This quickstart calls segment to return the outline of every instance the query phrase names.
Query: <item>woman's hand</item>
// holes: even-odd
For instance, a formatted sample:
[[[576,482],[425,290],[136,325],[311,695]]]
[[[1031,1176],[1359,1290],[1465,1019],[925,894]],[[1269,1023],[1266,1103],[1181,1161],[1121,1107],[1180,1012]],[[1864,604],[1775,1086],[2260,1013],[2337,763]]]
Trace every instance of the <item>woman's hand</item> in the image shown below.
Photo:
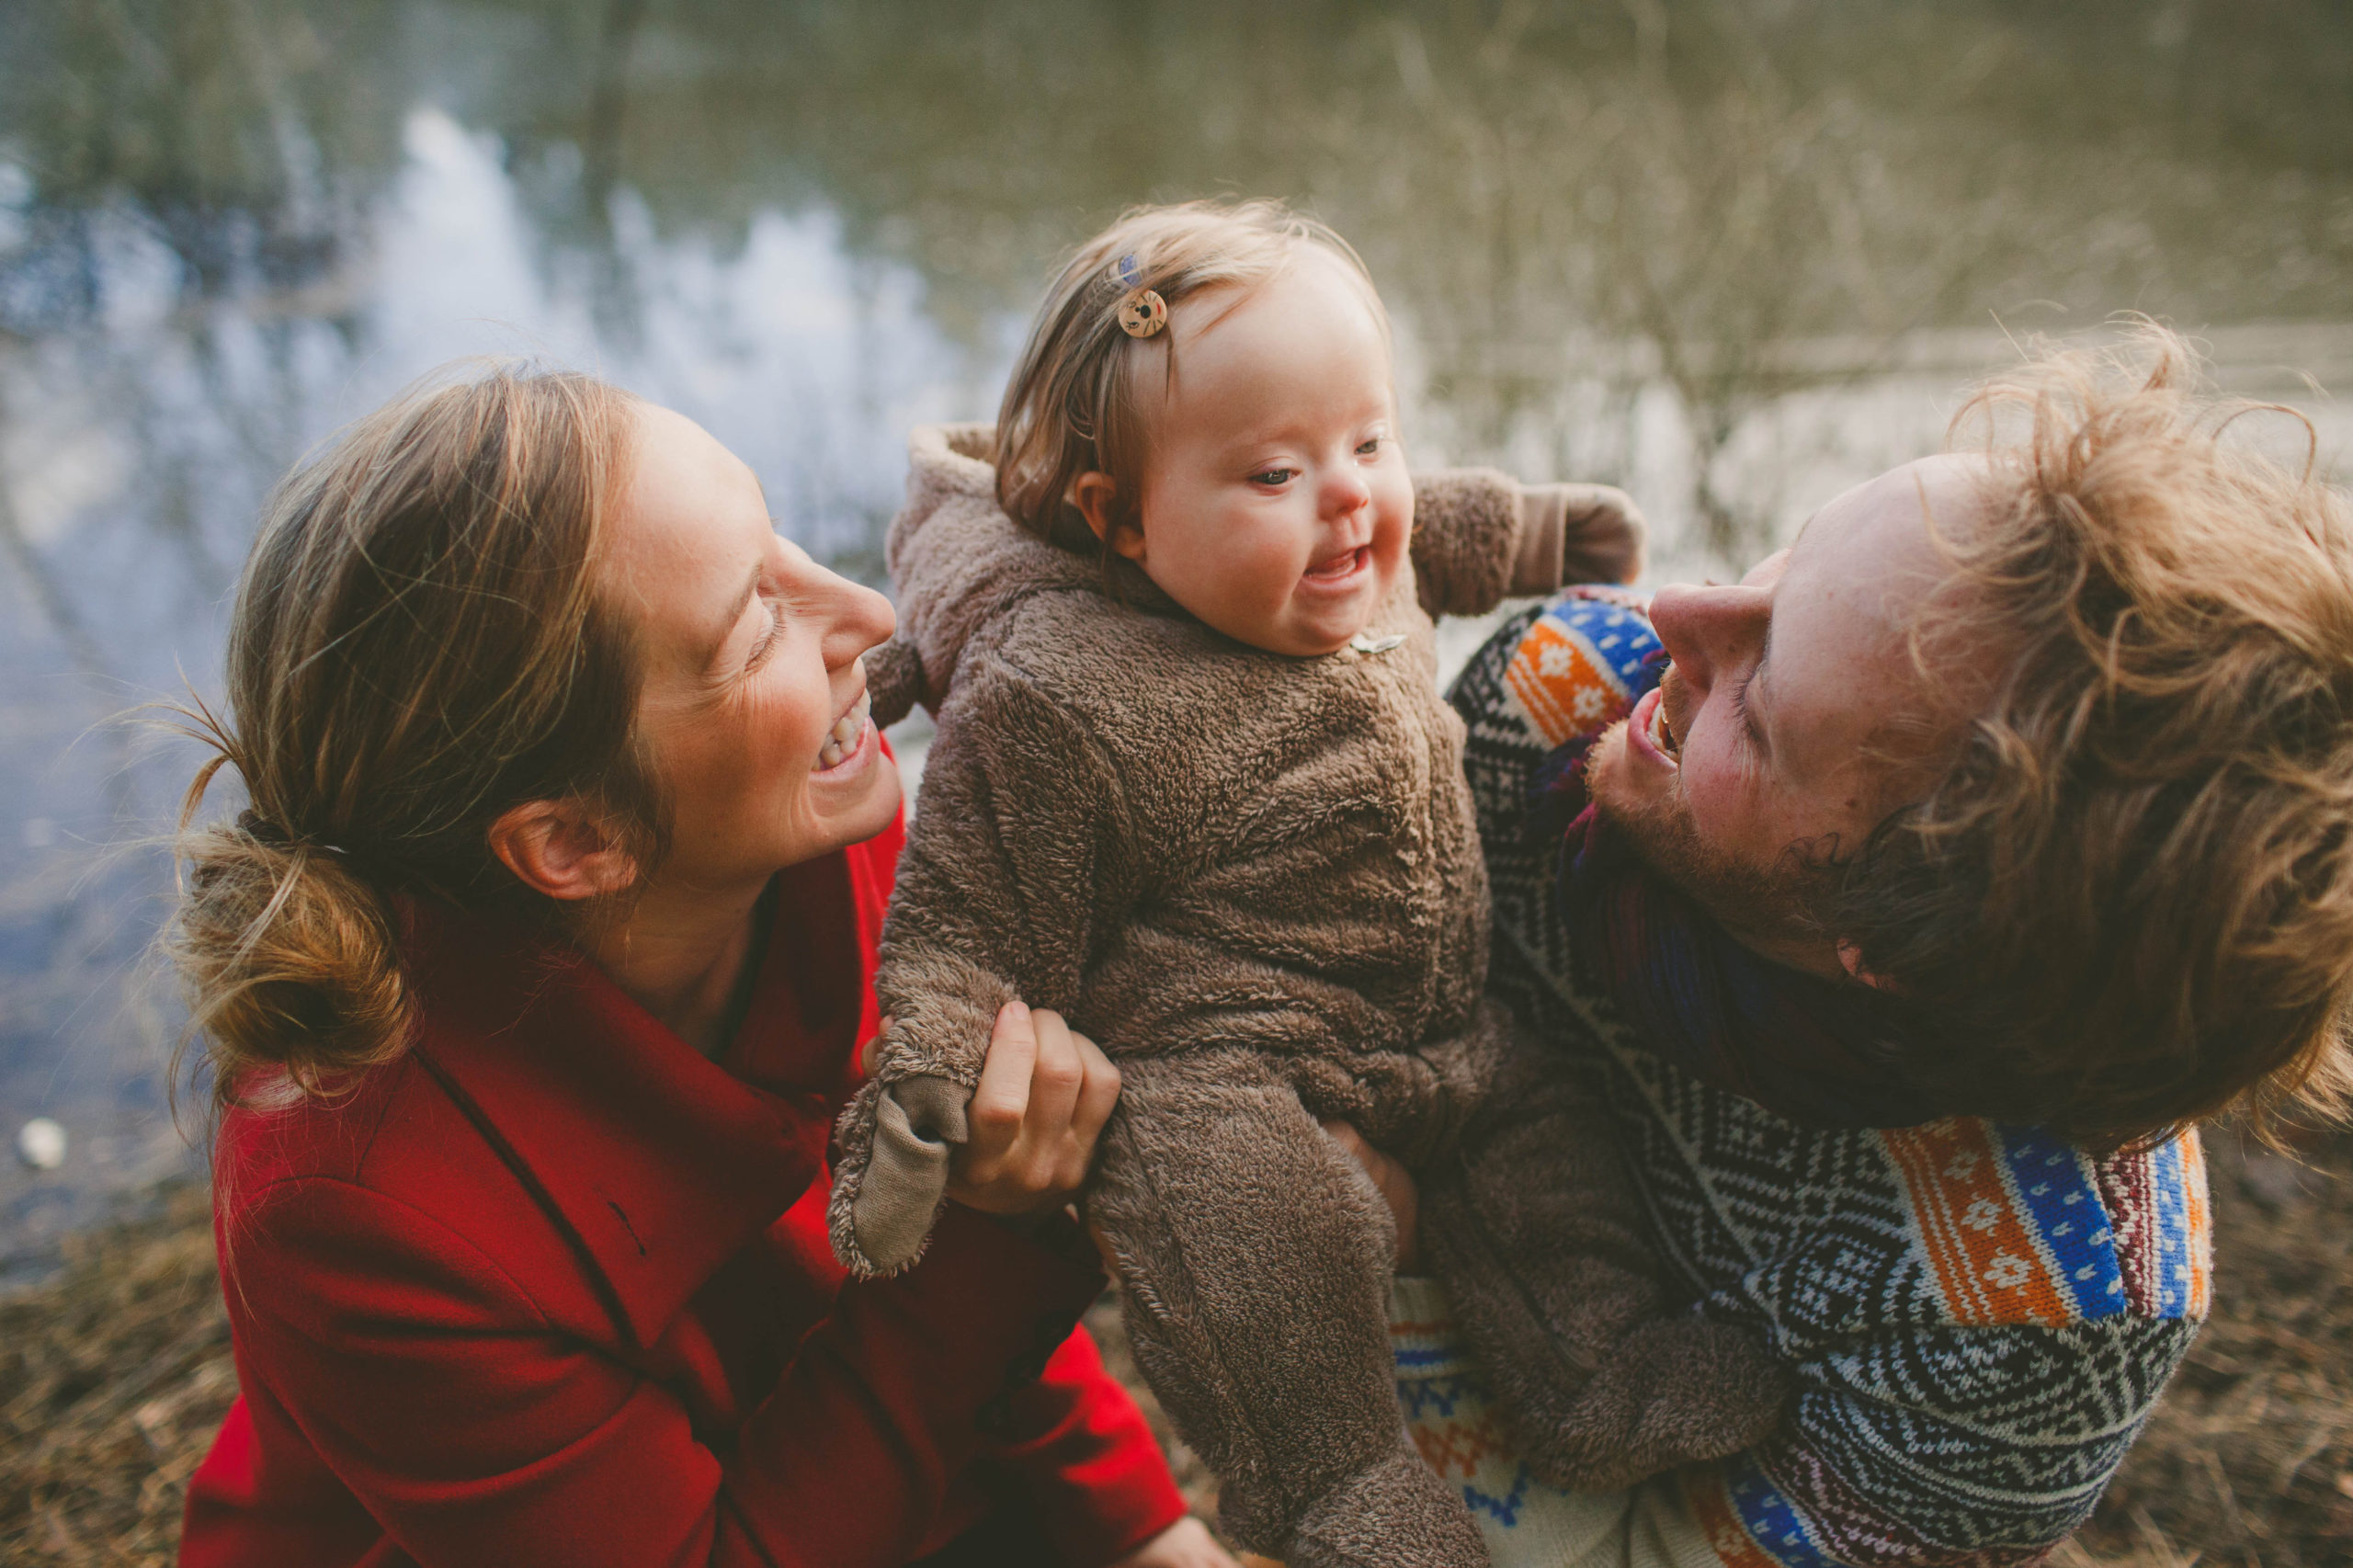
[[[1140,1547],[1110,1564],[1108,1568],[1239,1568],[1235,1559],[1218,1545],[1200,1520],[1188,1516]]]
[[[1098,1136],[1118,1097],[1120,1074],[1091,1040],[1070,1029],[1060,1015],[1015,1002],[1001,1009],[968,1114],[969,1137],[951,1158],[948,1197],[968,1207],[1002,1217],[1035,1214],[1060,1208],[1074,1199],[1088,1175]]]
[[[1321,1123],[1323,1130],[1349,1152],[1362,1165],[1392,1212],[1397,1234],[1396,1273],[1409,1275],[1420,1272],[1417,1232],[1418,1191],[1413,1177],[1401,1164],[1368,1143],[1349,1122],[1335,1120]]]

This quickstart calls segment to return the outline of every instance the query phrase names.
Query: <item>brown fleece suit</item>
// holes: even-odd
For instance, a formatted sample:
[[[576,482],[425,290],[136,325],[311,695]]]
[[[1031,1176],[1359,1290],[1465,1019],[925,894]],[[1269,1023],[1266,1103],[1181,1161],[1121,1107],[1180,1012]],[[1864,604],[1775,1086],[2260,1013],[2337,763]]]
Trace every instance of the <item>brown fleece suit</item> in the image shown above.
[[[1316,1123],[1339,1117],[1413,1167],[1448,1153],[1489,1085],[1527,1073],[1501,1009],[1483,1000],[1489,899],[1461,759],[1462,723],[1436,691],[1433,614],[1487,610],[1506,595],[1625,572],[1639,540],[1613,511],[1590,543],[1564,538],[1576,486],[1524,492],[1498,473],[1468,472],[1419,478],[1411,564],[1355,647],[1319,659],[1279,656],[1231,641],[1184,614],[1137,573],[1107,595],[1100,563],[1021,532],[995,506],[989,429],[968,426],[916,433],[909,497],[888,542],[904,631],[869,663],[878,723],[922,699],[939,722],[883,938],[877,990],[891,1026],[870,1083],[845,1113],[831,1220],[835,1250],[859,1274],[905,1267],[929,1232],[997,1009],[1013,997],[1063,1012],[1120,1064],[1123,1085],[1085,1208],[1120,1261],[1126,1315],[1140,1363],[1181,1432],[1222,1478],[1223,1522],[1237,1543],[1297,1564],[1387,1562],[1467,1568],[1486,1559],[1468,1512],[1404,1440],[1383,1324],[1394,1224],[1362,1170]],[[1574,1321],[1569,1341],[1597,1347],[1658,1305],[1637,1208],[1608,1149],[1606,1119],[1568,1110],[1546,1128],[1608,1170],[1586,1189],[1574,1256],[1511,1259],[1512,1280],[1463,1280],[1466,1301],[1529,1293]],[[1756,1411],[1725,1422],[1718,1395],[1667,1388],[1711,1419],[1669,1414],[1665,1427],[1697,1445],[1665,1462],[1733,1452],[1756,1435]],[[1607,1420],[1659,1427],[1658,1413],[1616,1400]],[[1593,1365],[1522,1373],[1586,1382]],[[1491,1258],[1484,1249],[1433,1248],[1441,1260]]]

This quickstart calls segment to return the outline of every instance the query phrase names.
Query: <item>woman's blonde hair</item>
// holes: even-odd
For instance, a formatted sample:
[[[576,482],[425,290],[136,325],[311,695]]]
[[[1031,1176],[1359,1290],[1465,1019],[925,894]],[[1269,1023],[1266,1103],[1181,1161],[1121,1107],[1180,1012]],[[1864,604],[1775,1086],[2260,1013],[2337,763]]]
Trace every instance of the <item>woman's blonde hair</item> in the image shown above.
[[[1169,375],[1173,365],[1170,330],[1142,338],[1130,335],[1118,322],[1118,308],[1132,289],[1153,289],[1174,312],[1205,290],[1252,288],[1282,271],[1304,246],[1314,245],[1336,256],[1358,280],[1385,337],[1389,324],[1369,273],[1355,250],[1330,227],[1270,200],[1206,201],[1132,209],[1071,256],[1048,292],[1006,392],[995,429],[996,496],[1008,516],[1041,538],[1082,552],[1108,552],[1072,499],[1073,483],[1084,473],[1099,471],[1114,479],[1116,522],[1133,524],[1149,446],[1138,394],[1150,369]]]
[[[184,729],[213,749],[186,793],[176,852],[186,870],[165,946],[178,969],[218,1107],[330,1095],[404,1049],[412,1003],[399,957],[397,893],[481,905],[540,906],[489,850],[486,830],[508,807],[540,798],[591,801],[650,867],[663,841],[662,804],[632,737],[639,665],[627,626],[600,605],[594,578],[607,515],[631,451],[634,400],[597,379],[499,364],[457,380],[433,378],[341,432],[281,483],[269,501],[240,585],[228,643],[226,715],[198,699],[177,711]],[[251,806],[234,820],[192,825],[209,787],[223,767],[241,775]]]
[[[2101,1148],[2148,1139],[2237,1105],[2266,1126],[2279,1110],[2342,1111],[2353,1074],[2353,514],[2311,466],[2280,465],[2222,436],[2256,406],[2201,396],[2193,353],[2173,333],[2144,324],[2126,350],[2052,354],[1984,386],[1955,419],[1958,446],[1983,453],[1993,479],[1990,524],[1942,538],[1961,589],[1920,646],[1951,648],[1954,632],[2000,653],[2001,676],[1950,765],[1923,800],[1890,817],[1841,873],[1824,924],[1858,945],[1863,964],[1936,1024],[1940,1061],[1972,1103]]]

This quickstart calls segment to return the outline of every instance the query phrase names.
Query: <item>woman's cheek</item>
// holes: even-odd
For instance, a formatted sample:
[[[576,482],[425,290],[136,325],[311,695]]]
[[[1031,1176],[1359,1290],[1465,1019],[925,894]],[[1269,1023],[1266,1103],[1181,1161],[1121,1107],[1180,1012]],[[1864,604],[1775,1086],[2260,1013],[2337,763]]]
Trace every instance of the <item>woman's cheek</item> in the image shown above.
[[[816,683],[812,689],[793,682],[763,694],[753,721],[763,742],[756,749],[767,754],[771,768],[788,770],[798,757],[801,773],[813,767],[832,721],[830,683]]]

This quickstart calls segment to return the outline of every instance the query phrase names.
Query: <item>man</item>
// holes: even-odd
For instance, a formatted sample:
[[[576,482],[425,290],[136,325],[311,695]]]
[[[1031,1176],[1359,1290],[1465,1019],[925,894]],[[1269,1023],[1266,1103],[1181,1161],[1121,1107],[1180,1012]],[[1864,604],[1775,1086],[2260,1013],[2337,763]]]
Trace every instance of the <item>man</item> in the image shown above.
[[[1738,585],[1664,588],[1647,607],[1575,592],[1504,627],[1456,687],[1495,890],[1494,985],[1577,1082],[1525,1085],[1460,1168],[1429,1179],[1420,1243],[1537,1253],[1579,1218],[1549,1203],[1530,1162],[1591,1157],[1518,1139],[1552,1093],[1600,1092],[1654,1224],[1663,1290],[1766,1339],[1797,1388],[1775,1436],[1719,1463],[1648,1480],[1557,1537],[1599,1560],[1735,1565],[2029,1562],[2086,1519],[2205,1314],[2210,1277],[2205,1188],[2194,1121],[2225,1108],[2342,1108],[2353,937],[2353,525],[2342,496],[2216,442],[2222,412],[2188,395],[2184,346],[2150,328],[2154,369],[2129,386],[2102,360],[2062,356],[1989,387],[1972,403],[1984,444],[1896,470],[1834,501]],[[1456,1303],[1487,1376],[1519,1413],[1513,1436],[1539,1474],[1594,1475],[1607,1461],[1551,1444],[1567,1363],[1538,1283],[1523,1301]],[[1437,1465],[1473,1449],[1458,1431],[1408,1391],[1408,1415]],[[1499,1563],[1530,1555],[1491,1528]]]

